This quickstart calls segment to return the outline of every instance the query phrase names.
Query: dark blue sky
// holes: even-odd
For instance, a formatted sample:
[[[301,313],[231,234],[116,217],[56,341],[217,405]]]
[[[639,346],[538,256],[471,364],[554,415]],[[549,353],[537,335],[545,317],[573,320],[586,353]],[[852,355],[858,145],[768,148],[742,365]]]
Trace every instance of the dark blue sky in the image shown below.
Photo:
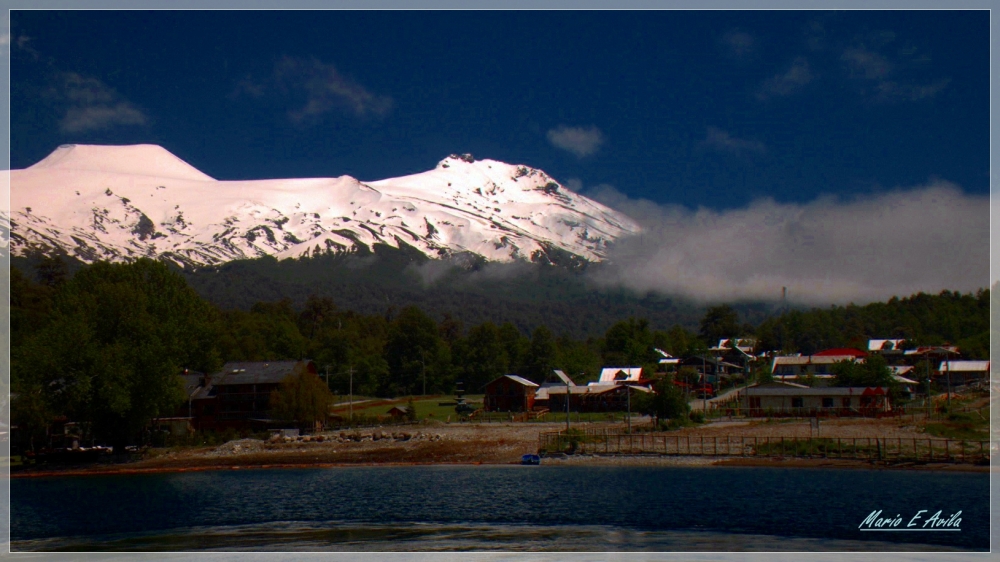
[[[26,168],[64,143],[157,143],[217,179],[236,179],[351,175],[368,181],[427,170],[452,152],[540,167],[564,183],[587,188],[608,183],[630,197],[717,209],[740,208],[765,195],[786,203],[805,203],[830,194],[848,197],[947,180],[971,195],[989,193],[989,14],[985,11],[908,11],[412,12],[214,12],[12,11],[12,168]]]

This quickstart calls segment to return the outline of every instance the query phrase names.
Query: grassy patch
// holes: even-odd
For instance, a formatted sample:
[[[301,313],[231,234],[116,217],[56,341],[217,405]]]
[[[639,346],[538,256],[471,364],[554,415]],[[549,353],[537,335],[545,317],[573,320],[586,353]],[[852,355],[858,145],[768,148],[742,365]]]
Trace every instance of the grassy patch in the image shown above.
[[[948,414],[944,420],[924,423],[924,429],[927,434],[937,437],[960,440],[989,440],[989,408],[984,409],[968,412],[955,412]]]
[[[454,395],[433,395],[427,396],[413,397],[413,403],[418,421],[428,418],[444,421],[448,420],[457,421],[459,417],[453,405],[442,406],[441,403],[454,403]],[[408,406],[409,396],[395,399],[371,399],[370,401],[353,404],[353,412],[355,417],[364,419],[382,417],[388,417],[388,411],[394,406]],[[472,407],[477,408],[482,407],[483,395],[469,395],[464,398]],[[338,404],[332,411],[336,414],[346,418],[352,408],[346,404]]]

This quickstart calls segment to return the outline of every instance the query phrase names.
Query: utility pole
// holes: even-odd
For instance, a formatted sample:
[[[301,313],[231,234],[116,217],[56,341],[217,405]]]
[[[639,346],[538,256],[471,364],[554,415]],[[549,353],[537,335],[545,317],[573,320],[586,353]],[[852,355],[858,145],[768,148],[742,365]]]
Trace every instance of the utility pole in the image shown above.
[[[930,384],[931,374],[929,366],[929,353],[925,351],[925,370],[927,394],[925,401],[928,417],[930,417],[930,409],[931,405],[930,396]]]
[[[566,430],[568,436],[570,429],[570,382],[568,379],[566,382]]]
[[[945,347],[941,348],[945,353],[945,372],[947,387],[947,407],[950,414],[951,400],[951,395],[950,372],[950,350]]]
[[[349,421],[351,426],[353,426],[353,366],[349,366],[349,377],[350,375],[349,384]]]
[[[743,355],[744,365],[744,380],[745,378],[744,394],[745,410],[744,415],[749,416],[749,397],[748,393],[750,372],[749,367],[749,360],[753,358],[748,353],[744,351],[737,345],[734,347]]]
[[[426,375],[425,356],[423,348],[420,348],[422,367],[422,372],[423,390],[422,395],[426,397]]]
[[[703,354],[702,359],[703,364],[702,377],[702,384],[699,390],[703,403],[703,413],[707,413],[707,404],[705,388],[704,384],[708,384],[706,360]]]
[[[630,397],[630,387],[626,382],[627,406],[628,411],[627,416],[627,433],[631,435],[631,420]]]

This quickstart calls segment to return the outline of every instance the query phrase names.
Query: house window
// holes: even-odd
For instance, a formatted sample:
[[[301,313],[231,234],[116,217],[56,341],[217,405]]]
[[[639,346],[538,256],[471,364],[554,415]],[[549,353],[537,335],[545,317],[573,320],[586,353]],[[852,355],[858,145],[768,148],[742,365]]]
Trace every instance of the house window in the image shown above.
[[[822,401],[822,406],[825,408],[832,408],[834,404],[834,401],[832,397],[828,398],[823,398]]]
[[[799,397],[796,397],[792,398],[792,407],[795,408],[802,408],[803,406],[803,398]]]
[[[851,406],[851,398],[849,397],[846,397],[842,398],[842,407],[846,408],[850,408]]]

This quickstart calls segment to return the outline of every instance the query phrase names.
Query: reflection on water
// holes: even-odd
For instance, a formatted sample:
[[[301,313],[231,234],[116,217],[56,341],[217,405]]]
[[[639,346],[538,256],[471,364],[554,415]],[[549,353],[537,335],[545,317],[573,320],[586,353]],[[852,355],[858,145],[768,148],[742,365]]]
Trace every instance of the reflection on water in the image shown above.
[[[87,537],[42,539],[16,542],[13,550],[102,551],[181,551],[204,550],[233,551],[345,551],[354,552],[391,550],[402,552],[483,551],[532,551],[565,552],[649,551],[654,552],[687,551],[723,552],[732,551],[947,551],[959,549],[933,545],[784,537],[775,536],[691,531],[645,531],[598,526],[551,527],[543,526],[466,524],[460,525],[413,523],[402,525],[311,524],[278,522],[261,525],[183,529],[165,533],[122,537]]]
[[[13,480],[12,485],[12,550],[169,551],[212,550],[382,551],[881,551],[988,550],[988,475],[889,471],[647,467],[456,467],[452,466],[227,471],[171,474]],[[920,509],[963,510],[962,533],[861,533],[857,527],[874,508],[910,514]]]

